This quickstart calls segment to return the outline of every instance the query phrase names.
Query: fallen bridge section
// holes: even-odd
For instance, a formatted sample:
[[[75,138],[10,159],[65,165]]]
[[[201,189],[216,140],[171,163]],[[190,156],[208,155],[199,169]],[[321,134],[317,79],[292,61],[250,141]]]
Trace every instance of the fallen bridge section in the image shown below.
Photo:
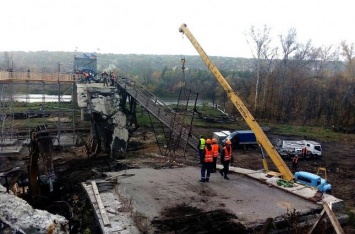
[[[190,233],[184,230],[193,230],[197,232],[219,230],[223,225],[236,233],[260,231],[267,219],[272,218],[277,230],[285,227],[286,215],[294,211],[299,213],[301,225],[312,226],[322,209],[322,205],[306,199],[289,191],[278,189],[273,185],[266,181],[267,175],[263,175],[264,180],[255,177],[262,173],[254,170],[254,180],[242,174],[234,173],[229,175],[230,180],[226,180],[218,173],[212,175],[209,183],[200,183],[198,179],[200,170],[195,167],[182,167],[184,168],[164,169],[159,170],[150,168],[126,170],[123,177],[122,172],[109,172],[105,173],[108,177],[117,179],[117,185],[109,191],[104,192],[115,196],[122,206],[110,205],[110,199],[106,201],[103,195],[101,200],[105,205],[106,210],[110,210],[120,216],[124,206],[132,212],[132,217],[139,217],[140,225],[144,222],[144,228],[139,231],[151,233],[164,231]],[[343,213],[342,201],[328,195],[325,199],[332,199],[334,211],[340,214],[339,219],[343,225],[347,218]],[[311,195],[305,192],[306,188],[298,184],[298,191],[304,190],[305,196]],[[171,225],[175,222],[179,222],[177,226]],[[110,216],[110,220],[114,220],[114,216]],[[212,217],[220,217],[218,220]],[[170,223],[171,219],[176,221]],[[249,170],[247,173],[252,174]]]

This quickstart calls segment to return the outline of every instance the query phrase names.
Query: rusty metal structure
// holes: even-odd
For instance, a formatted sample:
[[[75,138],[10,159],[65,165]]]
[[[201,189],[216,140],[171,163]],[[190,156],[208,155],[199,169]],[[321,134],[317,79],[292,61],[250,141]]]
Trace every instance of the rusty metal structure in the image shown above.
[[[198,95],[192,95],[190,91],[182,89],[178,103],[178,107],[183,107],[180,111],[174,110],[169,107],[142,86],[136,84],[130,79],[126,77],[119,77],[116,83],[120,97],[121,95],[121,106],[126,110],[126,114],[130,115],[130,125],[138,125],[136,116],[137,112],[137,105],[139,105],[147,112],[151,126],[156,138],[156,142],[159,146],[160,152],[163,155],[173,156],[177,154],[184,156],[188,146],[197,151],[198,139],[197,134],[195,134],[192,128],[192,123]]]
[[[32,120],[36,119],[37,124],[47,125],[52,134],[55,134],[58,140],[57,145],[60,145],[61,135],[67,132],[72,132],[75,136],[75,103],[76,89],[75,84],[76,80],[80,78],[80,75],[53,73],[42,73],[16,72],[0,71],[0,144],[8,144],[20,139],[22,140],[29,139],[29,131],[34,128]],[[63,121],[63,115],[70,116],[71,122]],[[71,95],[71,100],[64,100],[64,95]],[[18,123],[20,119],[25,119],[24,123],[20,127]],[[57,119],[50,121],[45,117],[53,117]],[[67,103],[64,107],[64,102],[72,102],[69,107]],[[35,92],[36,95],[30,94]],[[37,103],[36,105],[31,103]]]

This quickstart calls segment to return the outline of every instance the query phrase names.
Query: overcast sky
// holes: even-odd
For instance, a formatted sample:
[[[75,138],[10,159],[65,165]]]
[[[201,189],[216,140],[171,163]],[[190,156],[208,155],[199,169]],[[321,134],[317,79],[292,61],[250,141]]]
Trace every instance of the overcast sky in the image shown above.
[[[209,56],[252,57],[250,46],[246,42],[246,34],[252,25],[261,29],[265,25],[271,28],[271,33],[276,43],[278,35],[286,35],[289,28],[296,28],[297,34],[297,41],[303,43],[311,39],[314,46],[321,46],[338,45],[343,39],[350,43],[355,43],[355,0],[332,1],[328,0],[213,0],[1,0],[0,9],[0,23],[1,27],[0,42],[0,51],[36,51],[40,50],[57,51],[74,51],[127,54],[155,54],[198,55],[187,38],[182,36],[178,29],[182,23],[186,24]]]

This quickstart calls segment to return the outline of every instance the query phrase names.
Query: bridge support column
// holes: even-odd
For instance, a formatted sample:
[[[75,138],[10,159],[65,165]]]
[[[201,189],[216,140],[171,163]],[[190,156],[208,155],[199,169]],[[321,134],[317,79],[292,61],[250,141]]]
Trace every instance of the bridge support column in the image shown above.
[[[85,108],[84,110],[84,108],[80,108],[81,112],[81,120],[84,121]]]

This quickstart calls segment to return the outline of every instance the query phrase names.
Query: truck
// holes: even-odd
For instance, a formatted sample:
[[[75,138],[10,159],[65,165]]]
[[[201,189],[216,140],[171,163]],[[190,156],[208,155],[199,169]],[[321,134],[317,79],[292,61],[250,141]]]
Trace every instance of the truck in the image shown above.
[[[218,144],[223,144],[223,141],[231,134],[230,131],[221,131],[219,132],[213,132],[213,134],[212,138],[215,138],[217,140]]]
[[[311,158],[320,157],[322,154],[322,148],[320,143],[314,141],[304,140],[287,140],[277,139],[276,142],[275,146],[280,155],[284,158],[291,158],[296,155],[300,157],[307,158]],[[302,153],[304,148],[308,149],[307,150],[305,155]]]
[[[239,130],[232,132],[227,138],[222,141],[223,145],[226,141],[226,140],[230,140],[232,144],[232,148],[244,148],[245,151],[247,149],[245,148],[252,147],[258,145],[254,132],[250,130]]]

